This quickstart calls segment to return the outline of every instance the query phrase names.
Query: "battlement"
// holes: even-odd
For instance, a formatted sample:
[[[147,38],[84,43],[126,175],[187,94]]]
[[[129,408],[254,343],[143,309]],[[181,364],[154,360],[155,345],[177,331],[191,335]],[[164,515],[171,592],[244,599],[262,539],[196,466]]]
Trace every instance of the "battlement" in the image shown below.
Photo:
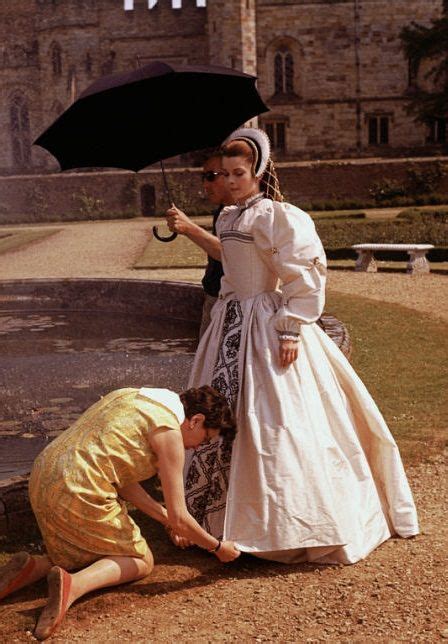
[[[130,11],[134,10],[135,0],[123,0],[124,4],[124,11]],[[182,0],[171,0],[171,9],[183,9],[183,4]],[[159,0],[144,0],[147,2],[147,6],[149,10],[155,8],[158,4]],[[206,0],[196,0],[196,7],[201,8],[206,8]]]

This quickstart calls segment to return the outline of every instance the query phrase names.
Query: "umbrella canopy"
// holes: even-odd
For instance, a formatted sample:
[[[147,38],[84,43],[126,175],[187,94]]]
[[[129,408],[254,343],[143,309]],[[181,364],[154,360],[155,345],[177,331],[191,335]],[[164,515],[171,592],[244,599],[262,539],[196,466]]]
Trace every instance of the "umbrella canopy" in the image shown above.
[[[132,71],[101,78],[89,86],[79,97],[35,142],[56,157],[62,170],[85,167],[114,167],[137,171],[155,162],[180,154],[219,145],[229,134],[247,120],[267,110],[255,87],[255,77],[225,67],[172,65],[162,62],[154,62]]]

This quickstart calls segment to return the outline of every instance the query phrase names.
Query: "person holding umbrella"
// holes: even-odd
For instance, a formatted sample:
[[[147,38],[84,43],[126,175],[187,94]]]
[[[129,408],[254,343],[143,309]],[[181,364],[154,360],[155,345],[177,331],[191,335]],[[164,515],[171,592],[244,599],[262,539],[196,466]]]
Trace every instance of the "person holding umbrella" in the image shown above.
[[[224,397],[207,385],[178,395],[166,389],[126,388],[111,392],[87,410],[73,425],[54,440],[37,458],[33,466],[29,482],[30,500],[46,545],[47,555],[39,556],[18,552],[0,571],[0,599],[48,574],[49,600],[38,621],[34,636],[41,640],[48,638],[61,622],[70,605],[85,594],[94,590],[140,579],[150,574],[153,567],[153,556],[137,525],[127,512],[125,500],[165,526],[178,546],[190,541],[215,555],[221,562],[230,562],[240,555],[233,543],[216,539],[201,528],[186,509],[183,488],[184,448],[193,448],[224,434],[231,440],[235,430],[233,417]],[[160,476],[166,508],[145,492],[139,482],[156,474]]]
[[[219,249],[217,253],[216,222],[223,206],[232,204],[232,197],[225,180],[222,165],[222,154],[218,149],[208,157],[204,164],[201,176],[204,190],[209,201],[216,207],[213,213],[213,231],[212,235],[194,222],[182,211],[173,205],[166,213],[168,227],[172,231],[186,236],[201,248],[208,253],[208,262],[202,283],[205,294],[199,336],[201,338],[210,322],[210,313],[219,293],[221,280],[223,273],[222,264],[219,260]]]
[[[360,560],[393,534],[408,538],[419,533],[415,506],[396,443],[375,403],[345,357],[317,323],[325,302],[326,256],[311,217],[283,199],[270,155],[270,141],[262,130],[241,127],[228,138],[223,147],[223,167],[234,204],[223,209],[216,225],[224,271],[219,297],[213,311],[212,320],[199,345],[188,386],[210,385],[223,394],[235,411],[238,432],[234,442],[221,463],[218,450],[197,450],[191,461],[185,483],[187,504],[200,524],[217,536],[233,540],[239,550],[264,558],[287,563],[305,562],[350,564]]]

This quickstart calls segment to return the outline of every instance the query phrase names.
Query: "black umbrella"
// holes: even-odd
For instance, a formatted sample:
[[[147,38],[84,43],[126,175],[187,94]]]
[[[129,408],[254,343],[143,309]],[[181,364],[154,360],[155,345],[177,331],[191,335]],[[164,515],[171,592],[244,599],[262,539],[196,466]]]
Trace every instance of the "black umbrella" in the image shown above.
[[[63,170],[86,167],[115,167],[137,171],[153,163],[176,155],[219,145],[232,131],[254,116],[268,110],[255,88],[256,77],[228,68],[213,66],[185,66],[154,62],[129,72],[103,77],[91,84],[79,97],[35,142],[55,156]]]

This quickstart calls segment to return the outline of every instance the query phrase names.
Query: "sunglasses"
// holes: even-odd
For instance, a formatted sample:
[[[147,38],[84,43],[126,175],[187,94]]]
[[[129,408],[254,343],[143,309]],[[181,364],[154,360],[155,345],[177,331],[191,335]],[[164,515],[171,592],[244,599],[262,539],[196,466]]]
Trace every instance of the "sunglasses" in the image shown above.
[[[205,171],[207,172],[202,172],[201,175],[202,181],[213,182],[214,182],[217,177],[222,175],[225,174],[221,171]]]

